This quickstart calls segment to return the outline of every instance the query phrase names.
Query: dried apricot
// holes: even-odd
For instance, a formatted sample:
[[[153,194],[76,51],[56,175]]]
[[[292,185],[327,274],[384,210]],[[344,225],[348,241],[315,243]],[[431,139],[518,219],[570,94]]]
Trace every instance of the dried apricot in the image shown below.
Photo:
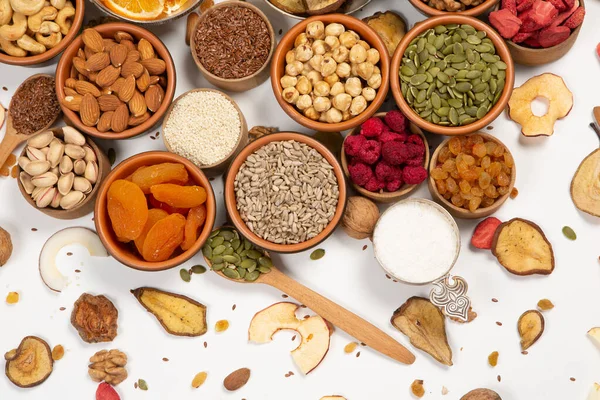
[[[165,211],[159,208],[155,208],[148,211],[148,218],[144,228],[141,234],[136,238],[134,242],[137,249],[141,255],[143,250],[143,245],[148,233],[153,226],[160,220],[166,218],[169,214]]]
[[[107,194],[108,199],[107,206],[113,229],[119,241],[126,242],[136,239],[142,232],[148,218],[148,208],[146,198],[140,188],[134,183],[122,179],[114,181],[110,186]]]
[[[174,183],[183,184],[188,181],[188,172],[183,164],[175,163],[161,163],[136,170],[131,177],[131,181],[139,186],[145,194],[149,194],[151,186],[164,183]]]
[[[199,186],[182,186],[174,184],[159,184],[151,187],[151,192],[156,200],[166,203],[172,207],[185,208],[191,208],[198,207],[206,201],[206,190]]]
[[[187,250],[193,246],[196,241],[198,237],[198,229],[203,226],[206,219],[207,212],[205,204],[203,204],[190,210],[187,216],[184,233],[184,240],[181,246],[182,250]]]
[[[155,262],[167,260],[171,256],[175,250],[184,240],[184,229],[186,221],[184,216],[176,213],[168,216],[158,221],[154,225],[149,231],[144,242],[142,255],[145,260],[151,262]]]
[[[169,205],[163,202],[161,202],[155,199],[153,195],[150,194],[148,197],[148,200],[150,204],[153,208],[159,208],[165,211],[169,214],[178,213],[186,216],[189,210],[188,208],[180,208],[172,207]]]

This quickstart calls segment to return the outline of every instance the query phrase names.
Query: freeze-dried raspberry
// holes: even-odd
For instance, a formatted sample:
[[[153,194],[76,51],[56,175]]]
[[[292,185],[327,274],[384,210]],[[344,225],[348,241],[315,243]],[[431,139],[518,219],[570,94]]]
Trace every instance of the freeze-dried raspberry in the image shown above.
[[[409,150],[407,144],[393,141],[391,142],[387,142],[383,144],[381,152],[383,159],[392,165],[399,165],[403,163],[407,160],[411,158]]]
[[[422,156],[420,157],[416,157],[405,161],[405,165],[410,166],[422,166],[424,160]]]
[[[582,7],[578,7],[575,11],[566,21],[563,26],[565,26],[571,29],[574,29],[581,25],[584,19],[585,13],[585,9]]]
[[[364,185],[365,189],[371,192],[377,192],[379,191],[385,187],[385,183],[374,176]]]
[[[403,133],[406,131],[407,121],[405,116],[401,112],[397,110],[389,111],[384,118],[387,125],[390,129],[397,133]]]
[[[424,147],[424,143],[422,137],[416,134],[412,134],[407,138],[407,142],[419,145],[423,147]]]
[[[381,145],[378,141],[374,140],[367,140],[364,144],[359,151],[358,155],[358,159],[363,162],[367,164],[374,164],[379,158],[381,154]]]
[[[425,153],[425,149],[423,144],[420,145],[412,143],[406,143],[408,149],[409,155],[408,159],[418,158],[422,159]]]
[[[378,138],[378,139],[382,144],[386,142],[392,141],[405,142],[407,138],[407,134],[399,134],[386,129],[385,129]]]
[[[387,182],[385,188],[388,192],[394,192],[398,190],[403,184],[403,181],[400,179],[395,179],[395,180]]]
[[[350,178],[352,182],[360,186],[364,186],[373,176],[373,172],[369,166],[365,164],[360,162],[356,162],[349,165],[348,167]]]
[[[393,166],[389,164],[384,161],[380,161],[377,165],[375,169],[375,176],[379,179],[387,182],[393,180],[402,179],[402,169],[397,166]]]
[[[357,156],[360,150],[365,144],[367,140],[364,136],[360,135],[352,135],[347,137],[344,143],[344,150],[346,155],[353,156]]]
[[[405,183],[410,184],[418,184],[424,181],[427,177],[427,171],[424,167],[420,166],[406,166],[403,170],[403,179]]]
[[[560,26],[556,27],[550,27],[542,30],[539,35],[538,39],[541,46],[545,48],[551,47],[559,44],[565,41],[570,35],[571,31],[568,27],[564,26]]]
[[[382,120],[376,117],[372,117],[363,123],[361,127],[361,135],[365,136],[370,138],[379,136],[382,132],[385,126]]]
[[[502,4],[501,8],[509,10],[510,12],[516,16],[517,14],[517,7],[516,0],[502,0]]]

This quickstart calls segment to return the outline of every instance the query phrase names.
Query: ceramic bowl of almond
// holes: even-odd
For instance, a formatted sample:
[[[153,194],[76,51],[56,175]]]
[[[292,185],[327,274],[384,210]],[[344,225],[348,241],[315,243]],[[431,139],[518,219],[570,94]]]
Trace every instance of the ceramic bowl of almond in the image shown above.
[[[103,180],[107,176],[111,169],[109,160],[102,150],[89,138],[70,126],[45,131],[29,139],[18,159],[19,170],[18,185],[21,193],[29,204],[45,214],[58,219],[73,219],[81,217],[93,211],[95,199]]]
[[[56,91],[66,121],[82,132],[94,137],[105,139],[126,139],[146,132],[160,123],[174,96],[176,83],[175,67],[169,51],[159,38],[143,28],[125,23],[109,23],[86,29],[69,45],[57,66],[56,75]]]

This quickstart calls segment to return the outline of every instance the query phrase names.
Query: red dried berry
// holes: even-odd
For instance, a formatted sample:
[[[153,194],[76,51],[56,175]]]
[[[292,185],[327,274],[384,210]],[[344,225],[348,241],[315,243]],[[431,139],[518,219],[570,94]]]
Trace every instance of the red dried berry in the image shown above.
[[[406,143],[408,149],[409,155],[409,159],[419,158],[421,161],[425,153],[425,149],[423,144],[419,145],[419,144],[410,143]]]
[[[521,0],[517,6],[517,11],[520,13],[532,7],[535,2],[541,0]]]
[[[373,176],[373,172],[371,168],[367,165],[360,162],[356,162],[349,165],[348,167],[350,178],[352,182],[360,186],[364,186]]]
[[[537,38],[539,42],[542,47],[547,48],[555,46],[567,40],[571,33],[571,31],[568,27],[564,26],[559,26],[557,27],[550,27],[542,30]]]
[[[412,134],[407,138],[407,142],[419,145],[423,147],[424,149],[424,142],[420,135],[416,134]]]
[[[405,183],[410,184],[418,184],[424,181],[427,177],[427,171],[424,167],[420,166],[406,166],[403,170],[403,179]]]
[[[389,181],[390,179],[393,175],[393,169],[394,167],[384,161],[379,161],[375,167],[375,177],[380,180],[385,181]]]
[[[534,33],[532,32],[522,32],[524,33],[519,33],[512,38],[512,42],[517,43],[521,43],[533,36],[534,36]]]
[[[507,9],[508,10],[516,16],[517,14],[517,7],[516,0],[502,0],[502,4],[501,8],[503,9]]]
[[[576,3],[576,0],[563,0],[563,1],[567,7],[568,8],[570,9],[574,7]]]
[[[389,192],[394,192],[398,190],[403,184],[403,181],[400,179],[396,179],[386,183],[385,189]]]
[[[352,135],[348,136],[344,142],[344,150],[347,156],[358,156],[359,151],[363,147],[367,140],[365,136],[359,135]]]
[[[506,9],[502,9],[497,11],[492,12],[489,16],[489,20],[491,24],[500,34],[500,35],[506,39],[510,39],[518,33],[522,25],[522,21],[516,16]]]
[[[415,157],[417,158],[412,158],[408,160],[405,161],[405,165],[410,166],[422,166],[424,161],[423,157]]]
[[[550,3],[545,1],[536,1],[533,5],[528,15],[528,19],[532,20],[541,28],[549,26],[558,14],[558,10]]]
[[[375,163],[379,158],[381,154],[381,145],[378,141],[374,140],[367,140],[359,151],[357,158],[361,161],[365,163],[370,165]]]
[[[538,39],[538,35],[534,35],[523,42],[525,44],[530,47],[535,48],[540,48],[542,47]]]
[[[579,7],[579,4],[575,4],[575,5],[567,9],[559,14],[558,15],[553,21],[550,26],[554,27],[562,25],[565,21],[571,17]]]
[[[384,188],[385,187],[385,183],[374,176],[365,184],[364,188],[369,191],[372,192],[377,192]]]
[[[120,400],[120,397],[113,387],[109,384],[105,382],[103,382],[99,384],[99,385],[96,392],[96,400]]]
[[[475,229],[471,240],[471,244],[475,247],[481,249],[491,249],[494,235],[498,227],[502,222],[498,219],[494,217],[488,217],[482,221],[477,225]]]
[[[380,135],[384,129],[385,125],[381,119],[376,117],[372,117],[363,123],[361,127],[361,135],[368,137],[376,137]]]
[[[582,7],[578,7],[575,11],[566,21],[563,26],[570,28],[570,29],[574,29],[581,25],[584,19],[585,15],[585,9]]]
[[[384,130],[378,138],[379,142],[383,143],[391,141],[405,142],[407,138],[407,134],[400,134],[393,132],[389,130]]]
[[[381,153],[384,160],[392,165],[401,165],[407,160],[411,158],[407,144],[394,141],[390,142],[387,142],[382,145]]]
[[[546,0],[550,3],[560,12],[565,10],[567,9],[567,5],[561,0]]]
[[[407,120],[405,116],[398,110],[394,110],[387,113],[384,118],[387,125],[390,129],[397,133],[405,133],[407,125]]]

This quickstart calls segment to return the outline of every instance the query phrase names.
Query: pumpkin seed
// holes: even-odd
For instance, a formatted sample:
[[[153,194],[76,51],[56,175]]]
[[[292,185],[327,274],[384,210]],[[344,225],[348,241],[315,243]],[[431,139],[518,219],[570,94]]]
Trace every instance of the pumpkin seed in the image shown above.
[[[405,65],[406,66],[402,66],[400,71],[401,75],[403,75],[407,77],[412,77],[415,73],[415,71],[407,66]]]
[[[223,253],[227,248],[226,246],[221,244],[213,248],[213,255],[219,255]]]
[[[262,266],[271,268],[273,265],[272,261],[269,257],[263,256],[258,259],[258,263]]]
[[[231,264],[235,264],[240,262],[240,258],[233,255],[224,255],[223,258],[223,260]]]
[[[222,270],[222,273],[227,277],[231,279],[240,279],[240,275],[236,269],[226,268]]]
[[[229,241],[233,240],[234,238],[233,232],[226,230],[225,230],[220,233],[220,236],[224,238],[224,240]]]
[[[191,269],[192,273],[197,274],[202,274],[206,272],[206,267],[205,267],[201,265],[194,265]]]
[[[212,256],[212,247],[208,244],[207,244],[203,246],[202,251],[202,252],[205,257],[210,259]]]
[[[107,155],[110,165],[113,166],[116,160],[116,153],[114,149],[115,148],[109,148],[107,152]]]
[[[182,269],[184,268],[180,269],[180,275],[181,279],[185,282],[189,282],[191,281],[191,277],[189,271],[186,269]]]
[[[237,267],[236,270],[238,274],[240,279],[242,279],[244,278],[246,274],[246,270],[240,267]]]
[[[246,273],[245,278],[246,281],[251,282],[256,281],[260,275],[260,272],[255,270],[250,272],[250,271]]]
[[[212,231],[209,237],[211,239],[218,235],[219,235],[220,231],[221,230],[216,229],[218,230],[214,230],[213,233]]]
[[[230,243],[225,242],[230,245],[229,246],[228,248],[226,245],[226,248],[224,252],[222,253],[224,257],[225,256],[230,256],[234,254],[234,249],[232,248]]]
[[[220,271],[224,269],[225,267],[225,263],[215,263],[217,264],[212,264],[212,270],[216,271]]]
[[[242,261],[240,265],[243,268],[247,269],[254,268],[252,269],[256,268],[257,264],[256,261],[255,261],[251,259],[246,259]]]
[[[210,245],[213,249],[224,243],[225,239],[221,236],[214,237],[216,238],[211,239]]]
[[[269,273],[271,270],[272,269],[267,267],[261,266],[260,265],[257,269],[259,272],[264,273]]]
[[[312,260],[318,260],[322,258],[325,254],[325,250],[323,249],[316,249],[311,253],[310,258]]]
[[[248,257],[254,260],[258,260],[262,255],[261,253],[255,250],[249,250],[247,254],[247,258]]]
[[[148,386],[145,380],[143,379],[138,379],[138,383],[137,381],[138,386],[141,390],[146,391],[148,390]]]
[[[572,228],[568,226],[564,226],[562,229],[562,234],[563,232],[564,236],[570,240],[576,240],[577,236],[575,232]]]

